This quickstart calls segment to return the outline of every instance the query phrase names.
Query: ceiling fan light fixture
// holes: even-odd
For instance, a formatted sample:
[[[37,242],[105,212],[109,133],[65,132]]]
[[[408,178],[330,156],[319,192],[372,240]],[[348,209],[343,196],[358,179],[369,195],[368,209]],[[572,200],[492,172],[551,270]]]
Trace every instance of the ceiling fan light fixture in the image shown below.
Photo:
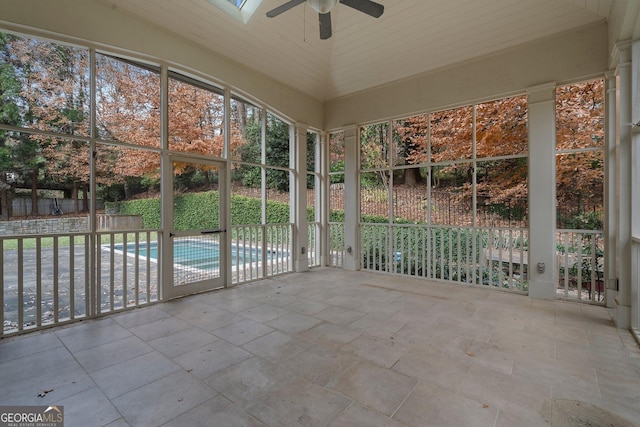
[[[325,14],[331,11],[337,4],[340,0],[307,0],[307,3],[317,12],[321,14]]]

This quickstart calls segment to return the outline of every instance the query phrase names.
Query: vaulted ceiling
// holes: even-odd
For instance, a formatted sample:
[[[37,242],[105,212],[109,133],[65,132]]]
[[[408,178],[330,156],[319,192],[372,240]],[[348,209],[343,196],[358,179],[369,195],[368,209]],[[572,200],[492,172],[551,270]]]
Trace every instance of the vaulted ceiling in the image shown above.
[[[267,18],[265,13],[287,0],[263,0],[247,24],[229,16],[206,0],[99,0],[121,11],[131,14],[215,51],[322,101],[354,93],[484,55],[553,34],[607,19],[614,0],[375,0],[386,7],[382,17],[375,19],[341,4],[332,10],[333,36],[327,40],[319,40],[318,15],[306,2],[274,18]]]

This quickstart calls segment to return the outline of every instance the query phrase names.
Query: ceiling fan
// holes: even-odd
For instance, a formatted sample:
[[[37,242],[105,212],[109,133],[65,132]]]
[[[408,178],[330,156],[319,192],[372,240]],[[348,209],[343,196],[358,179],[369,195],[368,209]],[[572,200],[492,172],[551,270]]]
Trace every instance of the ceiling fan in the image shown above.
[[[320,39],[325,40],[331,37],[332,33],[331,24],[331,18],[330,11],[336,6],[338,2],[362,12],[375,18],[380,17],[384,11],[384,6],[373,1],[369,0],[291,0],[267,12],[266,16],[270,18],[275,17],[288,10],[306,1],[319,15]]]

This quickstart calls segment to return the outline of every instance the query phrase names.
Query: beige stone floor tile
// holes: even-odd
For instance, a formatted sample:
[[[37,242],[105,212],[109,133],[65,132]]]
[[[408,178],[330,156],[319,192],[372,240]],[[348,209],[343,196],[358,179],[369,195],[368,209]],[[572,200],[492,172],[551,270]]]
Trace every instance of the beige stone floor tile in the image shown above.
[[[122,326],[130,328],[154,321],[169,317],[171,315],[164,310],[161,304],[154,304],[153,306],[145,307],[127,312],[113,317],[113,320]]]
[[[4,362],[45,351],[50,351],[63,346],[62,342],[56,334],[52,332],[45,332],[37,333],[33,334],[9,338],[5,338],[2,343],[0,354],[0,365]]]
[[[74,353],[75,358],[83,367],[89,373],[136,357],[150,352],[154,350],[152,346],[146,343],[136,336],[130,336],[130,337],[104,344]]]
[[[348,325],[352,328],[358,329],[369,335],[382,337],[386,338],[391,336],[403,328],[406,324],[405,322],[391,319],[388,315],[376,312],[374,313],[369,313]]]
[[[540,413],[544,402],[550,400],[552,396],[552,387],[540,384],[527,379],[490,370],[474,364],[471,368],[467,377],[460,390],[459,394],[501,410],[507,410],[518,416],[535,416]]]
[[[247,318],[227,310],[217,308],[212,305],[203,310],[198,313],[192,313],[193,317],[187,319],[182,318],[191,325],[196,326],[204,331],[211,332],[222,327],[224,327],[233,323],[246,319]]]
[[[154,351],[105,368],[92,373],[91,376],[95,382],[105,394],[108,398],[114,398],[121,395],[150,383],[156,380],[181,370],[180,366],[159,353]]]
[[[553,397],[557,398],[561,396],[568,399],[571,393],[573,389],[577,393],[584,391],[585,395],[590,394],[592,398],[599,399],[601,398],[595,369],[588,366],[555,359],[551,357],[543,357],[536,354],[521,354],[516,359],[514,365],[513,375],[519,377],[529,380],[541,385],[553,387]],[[573,399],[578,398],[575,395]]]
[[[365,362],[361,362],[343,374],[337,382],[330,388],[368,407],[374,408],[378,411],[388,416],[392,415],[417,384],[417,380],[394,371]]]
[[[363,334],[362,330],[355,329],[348,326],[345,326],[328,322],[324,322],[312,328],[299,333],[297,336],[307,341],[318,343],[323,343],[346,344],[351,342]]]
[[[454,393],[458,392],[473,363],[470,357],[453,358],[445,354],[429,350],[421,350],[415,349],[409,351],[399,359],[392,369],[405,375],[419,379],[423,383],[436,385]]]
[[[212,399],[202,403],[194,408],[187,411],[162,426],[165,427],[183,427],[187,426],[192,427],[226,426],[259,427],[264,427],[264,424],[222,396],[218,395]]]
[[[412,303],[402,303],[404,307],[390,316],[390,319],[397,321],[404,322],[405,324],[418,323],[422,325],[429,325],[435,326],[440,319],[440,316],[431,313],[430,309],[432,305],[431,303],[425,304],[416,304],[415,301]]]
[[[383,274],[316,267],[305,273],[284,275],[73,324],[0,340],[0,404],[65,404],[71,417],[66,425],[89,425],[81,412],[94,408],[98,425],[121,426],[199,425],[298,426],[463,426],[472,425],[535,427],[548,424],[556,404],[579,401],[638,424],[640,413],[640,350],[631,333],[615,328],[605,307],[562,301],[539,300],[515,294]]]
[[[321,323],[323,323],[323,321],[314,317],[309,316],[295,312],[290,312],[271,321],[265,324],[288,334],[294,334],[308,330]]]
[[[324,426],[332,420],[348,407],[351,402],[348,398],[325,389],[307,380],[301,378],[296,381],[284,384],[276,388],[247,408],[247,412],[262,422],[270,426]]]
[[[397,421],[393,420],[385,415],[368,408],[362,406],[356,403],[353,403],[331,422],[328,427],[353,427],[357,426],[370,427],[401,427],[404,425]]]
[[[508,328],[496,327],[492,335],[488,341],[488,343],[504,349],[512,351],[516,354],[516,358],[520,355],[534,355],[546,358],[555,358],[556,354],[556,339],[551,336],[535,333],[535,334],[524,332],[515,332]]]
[[[130,426],[126,421],[124,418],[118,418],[118,419],[104,426],[105,427],[130,427]]]
[[[264,304],[266,302],[259,299],[254,299],[249,297],[239,296],[235,296],[237,297],[216,299],[212,300],[212,304],[214,304],[223,309],[235,313],[240,313],[242,312]]]
[[[131,337],[133,334],[128,330],[110,319],[109,322],[90,322],[79,328],[67,329],[60,333],[56,330],[56,334],[64,344],[68,350],[73,352],[87,349],[126,338]]]
[[[92,378],[76,364],[72,364],[65,367],[60,367],[36,374],[31,371],[20,369],[10,378],[0,370],[0,375],[2,379],[2,385],[0,389],[0,405],[49,405],[56,404],[70,396],[77,395],[81,396],[90,390],[98,388]]]
[[[410,347],[402,342],[398,342],[393,339],[377,337],[363,334],[351,342],[345,345],[342,350],[348,353],[354,354],[362,359],[366,360],[383,367],[390,368],[405,354],[409,351]]]
[[[285,309],[268,304],[263,304],[258,306],[250,308],[239,313],[240,314],[245,317],[259,322],[267,322],[289,313],[290,312]]]
[[[515,358],[515,351],[494,344],[478,341],[471,339],[466,339],[462,340],[453,340],[442,352],[454,359],[462,358],[471,361],[473,365],[483,369],[486,369],[506,374],[511,374],[513,370],[513,366]]]
[[[64,407],[64,427],[84,427],[94,425],[100,426],[109,424],[119,419],[121,415],[111,401],[98,389],[94,388],[82,393],[76,394],[55,402],[55,404]]]
[[[267,334],[275,330],[274,328],[253,320],[246,318],[214,330],[211,333],[217,337],[221,338],[235,345],[242,345]]]
[[[399,331],[393,335],[394,341],[411,346],[436,351],[441,351],[449,345],[452,340],[460,340],[465,338],[456,335],[454,330],[444,331],[439,328],[436,323],[430,321],[427,323],[411,322],[406,325]]]
[[[174,358],[173,360],[189,373],[201,379],[205,379],[217,372],[221,371],[252,356],[249,352],[237,346],[228,343],[222,340],[217,341],[190,351]]]
[[[329,308],[330,306],[321,302],[297,298],[294,301],[286,305],[282,306],[287,309],[301,314],[308,315],[313,315]],[[269,303],[273,304],[272,302]]]
[[[164,318],[130,328],[129,331],[144,341],[149,341],[172,334],[179,331],[187,329],[191,326],[189,323],[174,317],[167,317],[169,318]]]
[[[438,322],[437,326],[438,330],[442,332],[475,340],[481,342],[488,342],[494,332],[495,326],[483,322],[462,318],[453,318],[449,317]]]
[[[634,408],[640,408],[640,380],[636,375],[613,374],[607,371],[600,369],[596,369],[596,373],[603,401],[614,403],[618,405]]]
[[[343,308],[352,309],[356,309],[365,303],[364,301],[356,296],[342,295],[336,295],[324,301],[327,304]]]
[[[392,418],[412,427],[437,426],[454,426],[477,427],[493,426],[497,420],[498,408],[483,401],[459,395],[437,386],[420,382],[402,404]]]
[[[314,317],[336,324],[347,325],[355,321],[364,316],[364,313],[357,311],[343,308],[339,307],[332,306],[328,308],[315,314]]]
[[[20,383],[24,381],[66,368],[80,368],[80,366],[70,352],[65,348],[61,346],[57,346],[48,351],[43,351],[8,360],[4,362],[0,363],[0,376],[3,385],[5,384]],[[5,343],[0,343],[0,352],[4,352]]]
[[[284,290],[278,289],[276,292],[264,298],[262,301],[274,306],[283,307],[297,302],[304,301],[300,297],[286,293]]]
[[[171,420],[206,401],[214,397],[216,393],[195,377],[184,371],[179,371],[144,386],[131,391],[112,400],[114,405],[132,427],[143,426],[159,426]]]
[[[323,343],[316,344],[297,354],[296,357],[289,359],[280,365],[284,368],[289,369],[296,374],[322,386],[334,383],[346,372],[356,365],[361,360],[357,356],[341,351],[341,346],[337,344],[332,344]]]
[[[277,330],[254,340],[244,345],[243,348],[257,356],[261,357],[276,363],[289,359],[312,345],[312,343],[299,338],[294,337]]]
[[[527,415],[529,416],[522,416],[514,415],[504,410],[499,411],[495,427],[549,427],[550,425],[545,417],[541,414],[537,416]]]
[[[207,384],[231,401],[244,407],[248,406],[271,391],[274,387],[279,387],[294,380],[296,376],[292,370],[261,358],[254,356],[238,363],[224,370],[214,374],[205,380]]]
[[[219,338],[210,333],[195,327],[192,327],[187,330],[183,330],[149,341],[148,344],[168,358],[174,358],[192,350],[217,341]]]

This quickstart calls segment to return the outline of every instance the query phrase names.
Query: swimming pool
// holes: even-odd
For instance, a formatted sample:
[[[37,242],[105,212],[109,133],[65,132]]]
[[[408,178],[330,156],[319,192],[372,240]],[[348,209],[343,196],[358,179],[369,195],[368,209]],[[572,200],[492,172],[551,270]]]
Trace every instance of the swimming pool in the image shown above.
[[[173,263],[186,267],[204,270],[218,270],[220,262],[220,247],[218,242],[214,241],[205,241],[194,239],[175,239],[173,246]],[[243,246],[232,244],[231,251],[231,263],[233,267],[244,264],[257,262],[262,260],[262,249],[253,247]],[[147,246],[147,242],[140,242],[138,245],[137,255],[157,262],[158,254],[158,242],[153,241]],[[126,253],[136,256],[136,245],[132,242],[126,243]],[[267,259],[282,258],[283,254],[279,252],[267,250]],[[118,251],[123,251],[125,244],[115,244],[114,249]]]

